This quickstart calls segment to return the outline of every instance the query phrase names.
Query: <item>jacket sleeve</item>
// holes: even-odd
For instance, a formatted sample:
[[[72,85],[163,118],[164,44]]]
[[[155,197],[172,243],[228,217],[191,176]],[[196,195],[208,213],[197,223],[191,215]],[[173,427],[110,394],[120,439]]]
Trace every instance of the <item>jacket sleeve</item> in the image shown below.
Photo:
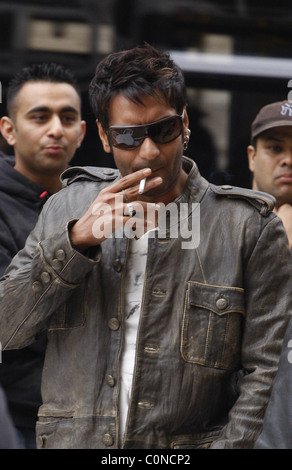
[[[213,442],[211,448],[253,448],[255,442],[261,431],[264,414],[268,403],[277,369],[285,332],[291,315],[292,301],[291,277],[292,269],[292,256],[284,229],[278,217],[272,217],[262,231],[252,252],[246,261],[244,276],[244,282],[246,305],[246,313],[243,325],[242,343],[241,348],[242,374],[237,383],[238,397],[230,412],[228,422],[217,440]]]
[[[263,429],[255,445],[255,449],[292,449],[292,320],[290,320],[285,337],[279,367],[273,388],[269,404],[265,415]]]
[[[100,248],[95,249],[94,256],[88,257],[78,252],[72,247],[69,236],[69,224],[64,222],[63,230],[55,234],[53,221],[46,218],[46,209],[44,208],[35,228],[28,238],[25,247],[14,257],[5,274],[0,281],[0,341],[3,349],[16,349],[24,347],[32,343],[39,332],[46,329],[48,320],[55,310],[67,300],[77,286],[83,281],[86,276],[100,260],[101,252]],[[54,209],[49,212],[54,215]]]

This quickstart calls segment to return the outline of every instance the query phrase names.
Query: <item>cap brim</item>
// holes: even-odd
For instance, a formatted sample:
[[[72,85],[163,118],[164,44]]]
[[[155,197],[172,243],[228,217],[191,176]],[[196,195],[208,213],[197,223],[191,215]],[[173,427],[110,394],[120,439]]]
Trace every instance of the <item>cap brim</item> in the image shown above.
[[[252,133],[252,139],[256,137],[263,132],[270,129],[278,127],[288,126],[292,126],[292,120],[279,120],[281,121],[276,121],[272,123],[267,124],[260,127],[254,131]]]

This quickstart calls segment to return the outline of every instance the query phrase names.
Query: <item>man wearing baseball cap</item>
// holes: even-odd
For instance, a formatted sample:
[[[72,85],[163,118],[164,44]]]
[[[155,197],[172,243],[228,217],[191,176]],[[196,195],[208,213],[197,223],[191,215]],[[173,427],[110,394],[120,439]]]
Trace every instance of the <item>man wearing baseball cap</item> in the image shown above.
[[[251,143],[248,147],[249,168],[253,175],[253,188],[270,193],[277,199],[274,211],[282,220],[288,236],[290,247],[292,247],[292,101],[283,101],[270,104],[261,109],[252,124],[251,131]],[[292,449],[292,443],[292,329],[291,320],[287,328],[277,374],[275,380],[271,396],[265,415],[262,432],[255,445],[255,449]],[[283,300],[279,297],[279,303]]]
[[[286,101],[277,102],[264,106],[259,112],[252,123],[251,130],[251,145],[248,146],[248,152],[249,168],[253,175],[252,189],[256,190],[263,191],[274,196],[276,200],[274,212],[280,217],[286,230],[290,246],[292,249],[292,102]]]

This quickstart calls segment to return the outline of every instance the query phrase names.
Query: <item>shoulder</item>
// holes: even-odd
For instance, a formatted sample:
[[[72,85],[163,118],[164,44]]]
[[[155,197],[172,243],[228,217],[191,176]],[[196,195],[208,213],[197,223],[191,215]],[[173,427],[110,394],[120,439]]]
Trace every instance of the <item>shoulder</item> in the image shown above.
[[[79,166],[75,166],[67,169],[62,173],[61,178],[64,187],[68,186],[76,182],[86,181],[103,182],[111,182],[120,176],[119,170],[111,168],[98,167],[88,166],[83,167]]]
[[[215,186],[217,185],[210,184],[209,187],[210,191],[218,198],[236,199],[240,199],[247,202],[251,205],[257,209],[262,216],[266,216],[273,211],[275,204],[275,198],[271,195],[267,193],[229,185]]]
[[[68,218],[78,218],[82,216],[88,208],[91,203],[95,200],[101,190],[110,184],[116,179],[120,177],[119,171],[115,169],[99,167],[92,167],[88,166],[82,167],[77,166],[69,168],[62,173],[61,178],[63,188],[49,198],[42,211],[43,216],[47,218],[64,220]]]
[[[267,193],[230,185],[229,184],[217,185],[211,183],[203,177],[201,175],[196,164],[187,157],[183,157],[183,165],[185,170],[189,175],[189,184],[190,192],[195,199],[201,201],[206,200],[207,204],[210,203],[210,197],[212,198],[212,202],[216,201],[220,202],[221,207],[224,202],[228,201],[229,210],[232,206],[235,210],[240,205],[241,207],[249,205],[254,207],[263,216],[268,216],[273,210],[276,202],[274,197]]]

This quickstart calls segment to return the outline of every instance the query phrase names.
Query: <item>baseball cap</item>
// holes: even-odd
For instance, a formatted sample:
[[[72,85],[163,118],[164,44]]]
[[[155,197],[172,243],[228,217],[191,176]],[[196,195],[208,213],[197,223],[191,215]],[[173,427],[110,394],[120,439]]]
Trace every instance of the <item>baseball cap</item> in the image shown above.
[[[285,101],[277,102],[264,106],[259,112],[252,123],[251,128],[251,140],[252,140],[264,131],[273,128],[283,126],[292,126],[292,101]]]

